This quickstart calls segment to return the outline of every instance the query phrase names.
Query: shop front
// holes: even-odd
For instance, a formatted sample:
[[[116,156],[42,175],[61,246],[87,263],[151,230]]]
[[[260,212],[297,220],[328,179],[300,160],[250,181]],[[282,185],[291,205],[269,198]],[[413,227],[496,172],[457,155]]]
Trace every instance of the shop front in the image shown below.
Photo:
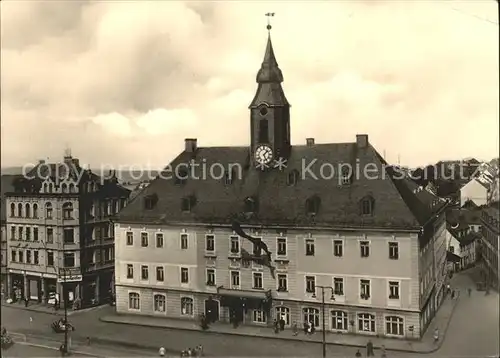
[[[22,274],[14,273],[10,273],[11,284],[10,291],[10,298],[15,302],[21,301],[24,297],[25,293],[25,276]]]
[[[80,268],[60,268],[59,271],[58,283],[62,286],[62,303],[68,304],[68,306],[72,305],[73,309],[77,309],[81,307],[80,289],[82,280],[82,277]]]
[[[27,286],[28,290],[27,297],[30,300],[41,302],[42,298],[42,279],[41,277],[33,276],[26,276],[27,282],[28,282]]]
[[[272,298],[271,291],[264,291],[260,292],[245,290],[232,290],[219,287],[217,292],[220,298],[220,302],[221,310],[226,311],[221,315],[221,319],[231,322],[235,327],[241,324],[266,323],[269,317],[271,317]]]

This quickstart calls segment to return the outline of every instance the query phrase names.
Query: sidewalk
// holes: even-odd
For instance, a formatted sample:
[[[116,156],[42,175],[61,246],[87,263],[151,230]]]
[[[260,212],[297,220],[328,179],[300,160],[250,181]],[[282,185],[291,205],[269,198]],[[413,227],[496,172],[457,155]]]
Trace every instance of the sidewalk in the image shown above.
[[[6,307],[25,310],[25,311],[29,311],[42,313],[49,314],[62,317],[64,314],[64,308],[62,307],[57,310],[58,311],[54,310],[54,306],[52,305],[41,303],[34,303],[30,302],[28,306],[25,306],[24,302],[10,303],[10,304],[3,301],[1,305]],[[90,311],[99,309],[107,305],[103,305],[101,306],[97,306],[79,310],[74,311],[76,310],[68,309],[67,315],[70,316],[83,313]]]
[[[326,332],[326,344],[364,348],[368,339],[371,339],[375,348],[380,348],[383,344],[387,350],[404,352],[425,353],[429,353],[437,351],[440,347],[444,339],[451,318],[460,298],[455,299],[446,298],[440,308],[421,340],[408,340],[372,337],[359,335]],[[216,323],[211,325],[209,330],[205,331],[208,334],[220,334],[267,338],[277,340],[288,340],[310,342],[322,342],[322,337],[321,332],[308,336],[301,334],[294,336],[290,328],[276,335],[271,328],[263,328],[252,326],[241,326],[235,329],[231,325],[224,323]],[[198,322],[185,320],[143,316],[119,314],[105,316],[100,318],[101,321],[110,323],[131,325],[147,327],[164,328],[192,331],[201,331]],[[438,344],[434,343],[433,334],[436,327],[439,328],[441,338]]]
[[[110,357],[126,356],[130,357],[135,356],[139,357],[156,356],[156,351],[140,350],[132,350],[129,348],[124,349],[116,346],[111,347],[101,344],[93,344],[89,345],[84,341],[73,339],[71,343],[71,349],[72,356]],[[16,344],[25,345],[49,349],[55,350],[59,351],[61,340],[49,339],[46,337],[39,337],[30,335],[26,335],[23,337],[14,337]]]

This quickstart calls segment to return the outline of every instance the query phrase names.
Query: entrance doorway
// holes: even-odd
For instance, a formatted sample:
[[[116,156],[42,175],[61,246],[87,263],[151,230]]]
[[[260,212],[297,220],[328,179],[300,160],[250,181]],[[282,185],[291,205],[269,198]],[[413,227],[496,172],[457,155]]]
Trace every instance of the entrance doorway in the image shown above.
[[[205,301],[205,315],[207,319],[208,323],[213,323],[219,320],[219,314],[220,306],[219,301],[215,300],[214,301],[211,297],[206,300]]]
[[[276,306],[276,312],[275,319],[279,321],[282,319],[284,320],[286,326],[289,326],[290,324],[290,309],[287,307],[282,306],[278,306],[277,308]]]
[[[230,322],[234,324],[235,325],[237,325],[243,322],[244,315],[243,308],[244,307],[239,306],[235,306],[237,307],[230,307]]]

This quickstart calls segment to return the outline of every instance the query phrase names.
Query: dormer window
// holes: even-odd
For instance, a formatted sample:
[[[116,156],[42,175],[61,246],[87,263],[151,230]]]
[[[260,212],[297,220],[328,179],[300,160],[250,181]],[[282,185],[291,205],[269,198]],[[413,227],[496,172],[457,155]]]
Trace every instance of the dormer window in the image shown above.
[[[181,211],[186,212],[191,212],[192,209],[196,203],[196,198],[193,196],[188,196],[190,197],[186,197],[182,198],[181,203]]]
[[[318,196],[314,196],[306,200],[306,213],[310,215],[315,215],[319,212],[321,201],[319,197]]]
[[[257,211],[257,202],[255,198],[249,197],[245,199],[244,206],[244,212],[247,213],[253,213]]]
[[[360,203],[361,207],[361,215],[373,215],[374,207],[374,199],[370,196],[366,196],[368,197],[363,198]]]
[[[299,172],[295,169],[288,173],[287,181],[287,185],[290,186],[295,186],[297,183],[299,179]]]
[[[149,195],[144,198],[144,208],[147,210],[152,210],[156,205],[158,200],[158,196],[155,194],[151,194],[153,195]]]
[[[343,167],[341,171],[340,184],[343,185],[350,185],[352,180],[352,172],[350,168],[347,168]]]
[[[188,171],[185,169],[181,169],[175,172],[175,184],[178,185],[183,185],[187,182],[188,176]]]

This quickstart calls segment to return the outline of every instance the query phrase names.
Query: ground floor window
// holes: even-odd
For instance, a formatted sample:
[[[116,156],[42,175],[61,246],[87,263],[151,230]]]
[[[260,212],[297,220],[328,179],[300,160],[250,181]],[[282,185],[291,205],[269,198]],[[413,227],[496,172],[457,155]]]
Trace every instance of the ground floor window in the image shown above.
[[[129,309],[136,309],[136,310],[140,309],[140,297],[139,293],[131,292],[133,293],[129,293]]]
[[[193,299],[189,297],[184,297],[182,298],[181,299],[181,313],[182,315],[191,316],[194,314],[194,306]]]
[[[348,330],[348,316],[347,312],[343,311],[332,311],[331,314],[332,324],[331,326],[333,330]]]
[[[285,321],[285,325],[290,325],[290,309],[287,307],[279,306],[281,307],[276,307],[276,319],[279,320],[283,319]]]
[[[385,320],[386,322],[386,334],[391,335],[404,336],[404,320],[402,317],[394,316],[387,316]]]
[[[364,313],[360,313],[362,314],[358,314],[358,331],[363,332],[375,332],[375,316],[372,314]]]
[[[253,322],[258,323],[266,323],[266,316],[264,311],[262,310],[255,309],[254,311],[253,309]]]
[[[309,322],[315,327],[319,327],[320,323],[319,310],[315,308],[304,308],[303,311],[303,322]]]
[[[162,313],[166,311],[166,299],[165,295],[161,294],[155,294],[154,297],[154,311],[157,312],[162,312]]]

